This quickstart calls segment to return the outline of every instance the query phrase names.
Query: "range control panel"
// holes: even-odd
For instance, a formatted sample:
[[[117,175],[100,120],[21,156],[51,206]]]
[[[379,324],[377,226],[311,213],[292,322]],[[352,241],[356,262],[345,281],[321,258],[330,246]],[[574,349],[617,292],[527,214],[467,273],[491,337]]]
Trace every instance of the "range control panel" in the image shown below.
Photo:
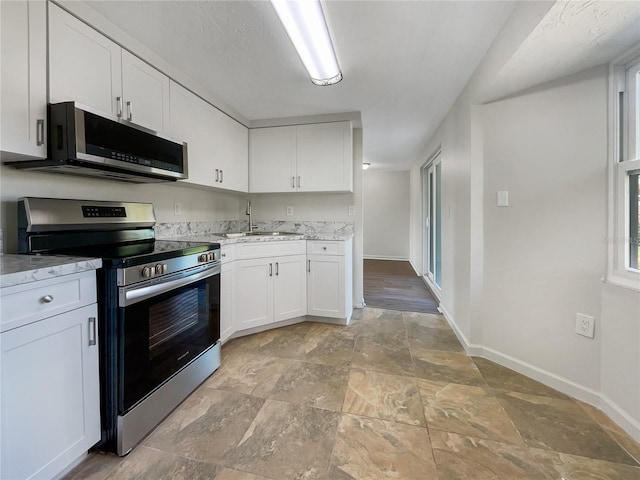
[[[86,218],[111,218],[115,217],[126,218],[126,210],[124,206],[84,206],[83,204],[82,208],[83,216]]]

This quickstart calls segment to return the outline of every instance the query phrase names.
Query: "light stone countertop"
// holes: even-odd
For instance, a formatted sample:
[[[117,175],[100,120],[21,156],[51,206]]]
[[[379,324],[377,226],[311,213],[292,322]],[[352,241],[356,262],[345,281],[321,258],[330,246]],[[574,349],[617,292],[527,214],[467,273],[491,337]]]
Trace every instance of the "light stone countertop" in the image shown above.
[[[67,256],[48,256],[13,254],[0,254],[0,288],[4,288],[8,287],[62,276],[85,271],[95,270],[102,267],[102,260],[98,258],[91,258]]]
[[[344,241],[353,238],[355,234],[329,233],[297,234],[293,235],[273,236],[255,236],[228,238],[220,234],[213,234],[208,234],[185,236],[163,236],[157,240],[175,240],[182,241],[205,242],[219,243],[221,245],[225,245],[241,243],[269,242],[280,241],[319,240],[322,241]]]

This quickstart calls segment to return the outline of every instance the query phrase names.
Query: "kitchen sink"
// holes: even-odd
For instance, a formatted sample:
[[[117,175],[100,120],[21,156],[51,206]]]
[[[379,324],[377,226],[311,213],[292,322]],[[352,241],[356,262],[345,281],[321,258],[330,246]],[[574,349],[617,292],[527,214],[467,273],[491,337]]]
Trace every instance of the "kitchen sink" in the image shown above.
[[[235,232],[223,233],[220,235],[230,238],[237,238],[253,236],[289,236],[302,235],[298,233],[284,232],[275,231],[271,232],[263,231],[254,231],[250,232]]]

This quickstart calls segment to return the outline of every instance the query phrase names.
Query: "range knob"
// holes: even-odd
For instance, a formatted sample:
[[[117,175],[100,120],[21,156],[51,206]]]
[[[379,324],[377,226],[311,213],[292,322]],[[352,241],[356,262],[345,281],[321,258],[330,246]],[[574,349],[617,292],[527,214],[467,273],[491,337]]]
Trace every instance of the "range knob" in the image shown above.
[[[211,252],[207,254],[208,258],[208,261],[214,261],[215,259],[215,254],[212,252]]]
[[[142,275],[144,278],[148,278],[153,277],[155,273],[155,269],[152,267],[147,266],[142,269]]]
[[[208,256],[205,252],[198,257],[198,261],[200,262],[204,262],[208,261]]]
[[[165,264],[160,264],[160,263],[155,266],[155,274],[161,275],[159,274],[165,274],[167,271],[167,265]]]

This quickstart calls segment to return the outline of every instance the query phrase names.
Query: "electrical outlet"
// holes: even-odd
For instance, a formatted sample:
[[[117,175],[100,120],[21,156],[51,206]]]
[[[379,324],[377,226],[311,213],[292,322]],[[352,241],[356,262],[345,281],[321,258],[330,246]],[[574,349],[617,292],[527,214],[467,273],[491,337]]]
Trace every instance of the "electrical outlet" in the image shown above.
[[[291,206],[287,206],[286,209],[286,216],[293,216],[293,207]]]
[[[594,338],[595,317],[590,316],[579,313],[576,314],[575,332],[580,335],[590,338]]]
[[[175,202],[174,205],[174,214],[175,216],[179,216],[182,215],[182,211],[181,204],[177,202]]]
[[[349,206],[348,211],[348,215],[350,216],[354,216],[356,215],[355,206]]]

